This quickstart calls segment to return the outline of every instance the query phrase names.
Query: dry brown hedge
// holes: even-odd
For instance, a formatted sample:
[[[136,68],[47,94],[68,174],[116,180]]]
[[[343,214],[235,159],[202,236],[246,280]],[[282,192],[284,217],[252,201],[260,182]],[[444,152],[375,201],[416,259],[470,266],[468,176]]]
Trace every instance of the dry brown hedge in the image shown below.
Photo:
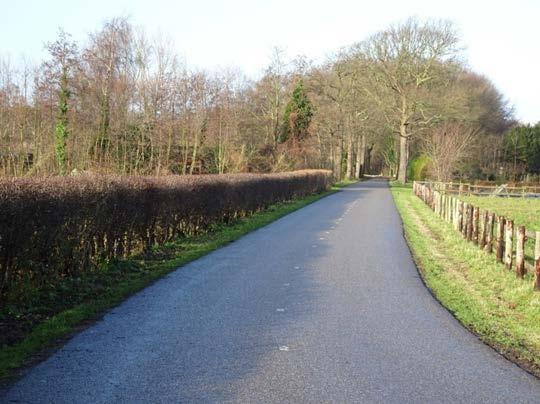
[[[251,174],[149,177],[95,176],[58,177],[38,179],[0,179],[0,297],[20,282],[29,281],[35,285],[62,277],[73,277],[91,269],[104,260],[124,257],[143,252],[155,245],[183,236],[205,231],[214,223],[226,222],[264,208],[271,204],[322,191],[328,188],[331,181],[330,172],[321,170],[308,170],[279,174]]]

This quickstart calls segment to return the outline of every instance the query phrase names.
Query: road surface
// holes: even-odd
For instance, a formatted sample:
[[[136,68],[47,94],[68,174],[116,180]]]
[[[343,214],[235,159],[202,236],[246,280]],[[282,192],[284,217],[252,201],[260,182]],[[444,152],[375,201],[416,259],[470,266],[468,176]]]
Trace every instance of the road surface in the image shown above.
[[[101,321],[76,336],[46,361],[32,369],[6,393],[1,401],[41,403],[170,402],[396,402],[452,402],[497,403],[540,402],[540,382],[496,353],[463,328],[428,292],[420,279],[402,234],[401,223],[386,181],[372,180],[351,186],[285,217],[172,273],[105,315]]]

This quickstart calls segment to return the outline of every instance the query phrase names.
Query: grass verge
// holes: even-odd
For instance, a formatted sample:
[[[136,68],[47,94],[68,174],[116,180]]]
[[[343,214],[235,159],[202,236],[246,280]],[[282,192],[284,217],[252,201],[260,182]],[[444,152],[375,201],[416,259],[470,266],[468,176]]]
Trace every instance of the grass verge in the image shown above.
[[[50,351],[69,336],[90,324],[106,311],[117,305],[131,295],[139,291],[164,275],[200,257],[282,217],[339,190],[343,187],[351,184],[355,181],[345,181],[336,184],[327,192],[309,196],[296,200],[272,205],[267,209],[236,221],[228,225],[216,225],[212,231],[202,235],[180,239],[157,248],[150,256],[138,257],[123,261],[109,264],[99,273],[82,280],[84,287],[67,287],[65,293],[73,304],[66,306],[65,299],[55,299],[52,303],[64,304],[60,307],[47,307],[56,314],[47,317],[31,328],[20,341],[10,345],[3,346],[0,351],[0,379],[5,382],[18,375],[18,370],[34,363],[46,357]],[[35,312],[43,308],[31,307]]]
[[[514,273],[506,270],[504,266],[496,263],[491,256],[466,241],[448,224],[434,214],[408,187],[392,185],[392,193],[403,222],[405,235],[418,267],[426,284],[441,303],[466,327],[499,352],[540,378],[540,306],[540,293],[534,293],[530,282],[517,279]]]

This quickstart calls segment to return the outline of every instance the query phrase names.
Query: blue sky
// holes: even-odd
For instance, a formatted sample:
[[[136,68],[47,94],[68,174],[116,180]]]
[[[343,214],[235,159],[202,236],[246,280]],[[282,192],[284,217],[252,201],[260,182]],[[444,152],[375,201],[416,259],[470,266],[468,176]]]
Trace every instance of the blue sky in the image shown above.
[[[385,28],[390,24],[412,16],[450,19],[456,24],[462,37],[466,57],[470,66],[490,78],[512,103],[519,120],[532,123],[540,120],[540,0],[455,0],[451,1],[427,0],[328,0],[324,1],[314,0],[230,0],[226,1],[104,0],[83,1],[71,0],[0,0],[2,13],[0,17],[0,56],[8,55],[15,61],[21,56],[37,61],[44,55],[43,44],[56,38],[59,27],[63,28],[77,40],[84,40],[87,34],[98,29],[105,20],[117,16],[128,16],[133,24],[144,27],[149,33],[167,35],[173,40],[178,53],[184,56],[188,65],[210,69],[225,67],[238,67],[252,77],[256,77],[267,64],[273,47],[283,47],[290,57],[300,54],[320,61],[341,47],[362,40],[372,33]]]

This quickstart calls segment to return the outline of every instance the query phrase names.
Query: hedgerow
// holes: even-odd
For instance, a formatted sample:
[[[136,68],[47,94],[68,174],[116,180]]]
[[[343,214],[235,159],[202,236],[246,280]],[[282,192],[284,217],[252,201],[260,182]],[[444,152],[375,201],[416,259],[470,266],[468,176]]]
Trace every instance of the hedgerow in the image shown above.
[[[21,284],[30,284],[37,288],[58,278],[77,277],[88,271],[98,270],[101,263],[142,253],[170,240],[207,231],[214,224],[227,222],[265,208],[271,204],[326,190],[331,182],[330,172],[321,170],[306,170],[291,173],[147,177],[103,176],[83,175],[68,177],[1,179],[0,187],[0,300],[4,298]]]

